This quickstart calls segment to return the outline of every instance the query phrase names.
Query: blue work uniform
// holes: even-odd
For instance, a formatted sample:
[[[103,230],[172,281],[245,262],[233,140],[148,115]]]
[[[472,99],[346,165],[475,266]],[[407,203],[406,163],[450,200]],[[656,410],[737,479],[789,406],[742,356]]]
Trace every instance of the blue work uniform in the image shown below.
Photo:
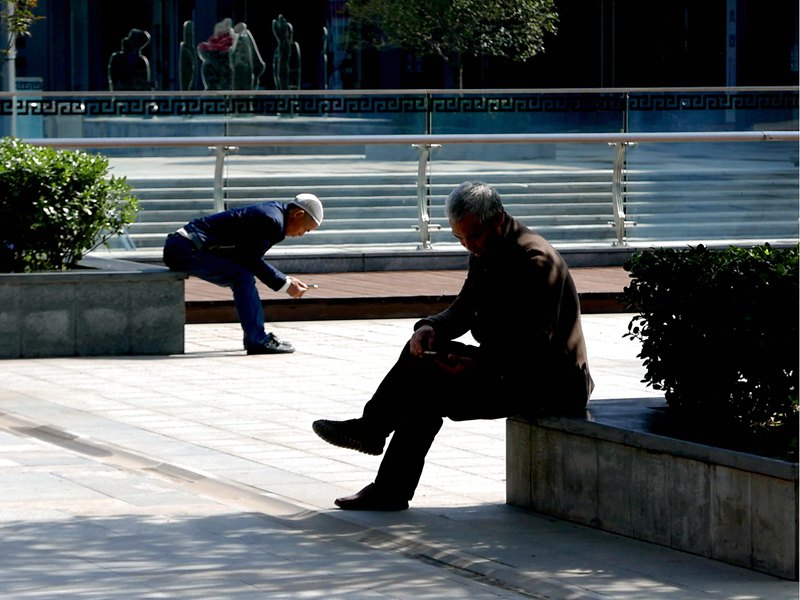
[[[183,271],[206,281],[231,289],[237,314],[244,333],[244,347],[262,344],[268,340],[261,301],[255,283],[256,278],[275,291],[280,291],[287,283],[287,276],[265,260],[264,256],[269,249],[286,238],[285,223],[288,204],[276,200],[233,209],[194,219],[166,238],[163,254],[164,264],[172,270]]]

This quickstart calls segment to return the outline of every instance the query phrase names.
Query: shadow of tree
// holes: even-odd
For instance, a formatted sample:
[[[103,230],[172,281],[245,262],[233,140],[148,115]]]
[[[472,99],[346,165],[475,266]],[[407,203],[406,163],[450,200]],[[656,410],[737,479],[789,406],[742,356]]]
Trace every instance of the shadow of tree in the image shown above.
[[[62,520],[39,519],[4,524],[0,565],[0,587],[5,598],[61,596],[103,598],[130,596],[138,598],[280,597],[293,598],[346,596],[353,598],[406,597],[427,598],[466,598],[497,597],[490,589],[468,579],[455,583],[457,576],[438,567],[391,552],[378,552],[360,542],[355,532],[320,531],[314,526],[316,517],[304,522],[302,529],[291,527],[258,513],[233,513],[207,516],[124,515],[100,517],[74,517]]]

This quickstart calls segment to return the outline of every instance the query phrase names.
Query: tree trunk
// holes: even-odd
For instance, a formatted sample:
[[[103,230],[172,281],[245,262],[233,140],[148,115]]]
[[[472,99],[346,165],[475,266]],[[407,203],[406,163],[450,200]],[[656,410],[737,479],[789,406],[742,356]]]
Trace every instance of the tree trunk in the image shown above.
[[[2,58],[3,62],[2,73],[0,73],[0,90],[5,91],[15,91],[16,76],[15,69],[16,50],[15,39],[15,35],[9,27],[9,23],[14,13],[14,3],[9,0],[6,1],[0,0],[0,10],[2,10],[3,14],[0,30],[0,36],[3,49]]]
[[[10,0],[0,0],[0,10],[4,14],[0,24],[0,59],[2,59],[2,70],[0,74],[0,91],[11,92],[16,91],[16,72],[15,68],[16,54],[16,35],[9,26],[10,21],[14,13],[14,3]],[[0,119],[0,135],[13,137],[17,136],[16,117],[17,110],[16,103],[16,98],[12,96],[11,101],[12,114],[8,117]]]

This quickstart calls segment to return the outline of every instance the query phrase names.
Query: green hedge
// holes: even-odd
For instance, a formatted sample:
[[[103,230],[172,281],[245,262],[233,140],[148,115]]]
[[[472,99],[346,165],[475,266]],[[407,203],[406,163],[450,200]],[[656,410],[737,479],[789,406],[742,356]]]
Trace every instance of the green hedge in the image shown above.
[[[670,420],[682,432],[702,441],[734,448],[796,458],[798,401],[798,320],[800,301],[798,290],[798,247],[776,249],[767,244],[748,249],[731,247],[726,250],[712,251],[702,245],[686,249],[652,249],[636,253],[624,267],[631,275],[631,283],[623,292],[629,308],[638,314],[630,321],[627,336],[642,341],[641,354],[646,372],[644,382],[665,393]]]
[[[80,151],[57,150],[47,147],[32,146],[14,138],[3,138],[0,142],[0,272],[60,270],[73,266],[89,251],[121,233],[135,218],[139,204],[125,178],[108,177],[108,161],[105,157]]]

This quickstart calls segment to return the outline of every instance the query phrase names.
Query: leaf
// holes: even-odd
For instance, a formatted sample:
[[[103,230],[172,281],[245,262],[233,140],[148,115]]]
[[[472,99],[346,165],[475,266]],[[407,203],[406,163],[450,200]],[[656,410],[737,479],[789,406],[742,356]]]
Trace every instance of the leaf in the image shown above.
[[[105,157],[80,151],[69,151],[28,145],[15,138],[3,138],[0,142],[0,162],[4,167],[0,172],[0,239],[4,250],[0,259],[0,270],[59,270],[71,265],[92,248],[119,233],[136,218],[138,202],[124,178],[108,177],[108,161]]]

